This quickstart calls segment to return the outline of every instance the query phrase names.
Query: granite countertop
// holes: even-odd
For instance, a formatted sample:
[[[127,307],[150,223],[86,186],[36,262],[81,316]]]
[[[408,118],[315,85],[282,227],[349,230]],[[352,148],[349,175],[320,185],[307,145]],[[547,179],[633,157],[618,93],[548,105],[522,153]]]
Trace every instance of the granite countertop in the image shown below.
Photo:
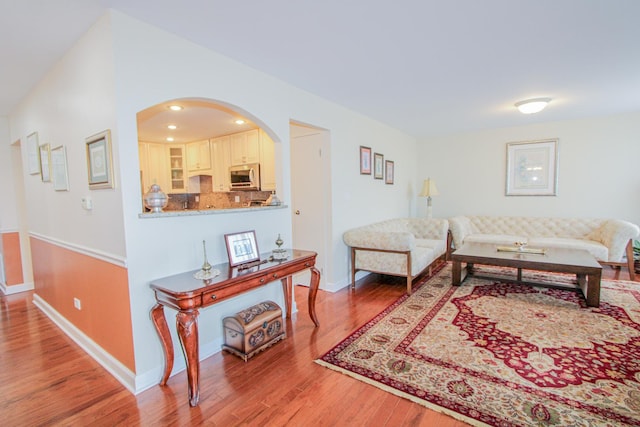
[[[209,215],[232,213],[266,210],[271,210],[287,208],[289,207],[283,204],[276,206],[253,206],[243,207],[225,208],[197,209],[175,210],[156,213],[150,212],[141,213],[137,216],[140,218],[160,218],[171,217],[186,216]]]

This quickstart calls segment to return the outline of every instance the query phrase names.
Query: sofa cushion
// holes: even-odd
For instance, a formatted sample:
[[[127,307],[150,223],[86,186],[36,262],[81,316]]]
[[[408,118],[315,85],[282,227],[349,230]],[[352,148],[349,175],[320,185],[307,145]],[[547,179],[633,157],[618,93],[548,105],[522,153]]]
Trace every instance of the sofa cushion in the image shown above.
[[[416,247],[421,247],[428,248],[432,249],[436,256],[440,256],[446,252],[446,240],[426,239],[416,239],[415,241]]]
[[[527,237],[520,235],[496,234],[479,234],[472,234],[465,236],[464,243],[483,243],[501,245],[512,245],[518,241],[527,241]]]
[[[536,238],[530,238],[528,241],[528,246],[538,248],[556,248],[579,249],[583,249],[589,251],[598,261],[607,261],[609,256],[607,247],[600,243],[595,241],[583,239],[559,238],[543,238],[540,237]]]

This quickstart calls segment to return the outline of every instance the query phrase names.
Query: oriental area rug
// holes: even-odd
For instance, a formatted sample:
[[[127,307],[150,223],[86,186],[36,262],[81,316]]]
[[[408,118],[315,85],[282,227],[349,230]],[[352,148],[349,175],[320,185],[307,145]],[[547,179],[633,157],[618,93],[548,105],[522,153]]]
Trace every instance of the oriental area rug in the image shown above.
[[[470,277],[459,287],[451,286],[451,267],[448,263],[444,268],[418,286],[411,296],[403,296],[315,362],[473,425],[508,426],[599,426],[640,425],[640,284],[623,281],[602,281],[600,308],[587,308],[583,296],[575,291],[544,288]],[[536,278],[559,282],[567,281],[567,277],[535,272]]]

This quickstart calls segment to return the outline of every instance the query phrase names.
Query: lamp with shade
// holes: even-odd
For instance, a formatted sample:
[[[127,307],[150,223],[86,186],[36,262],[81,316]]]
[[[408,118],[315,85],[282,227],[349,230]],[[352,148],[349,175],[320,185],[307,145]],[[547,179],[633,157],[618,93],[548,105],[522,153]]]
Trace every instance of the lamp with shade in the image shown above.
[[[432,196],[440,195],[436,185],[435,181],[428,178],[423,182],[423,187],[421,193],[418,195],[421,197],[427,197],[427,218],[432,218]]]

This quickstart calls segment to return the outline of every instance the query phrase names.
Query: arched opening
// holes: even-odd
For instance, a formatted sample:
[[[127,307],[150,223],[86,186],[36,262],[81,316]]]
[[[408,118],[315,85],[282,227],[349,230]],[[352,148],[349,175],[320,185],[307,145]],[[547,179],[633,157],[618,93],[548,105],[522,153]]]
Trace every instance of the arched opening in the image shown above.
[[[141,187],[144,195],[153,184],[158,184],[169,199],[164,211],[225,209],[264,206],[271,203],[276,190],[275,155],[273,133],[247,112],[223,102],[196,98],[167,101],[140,111],[137,116]]]

